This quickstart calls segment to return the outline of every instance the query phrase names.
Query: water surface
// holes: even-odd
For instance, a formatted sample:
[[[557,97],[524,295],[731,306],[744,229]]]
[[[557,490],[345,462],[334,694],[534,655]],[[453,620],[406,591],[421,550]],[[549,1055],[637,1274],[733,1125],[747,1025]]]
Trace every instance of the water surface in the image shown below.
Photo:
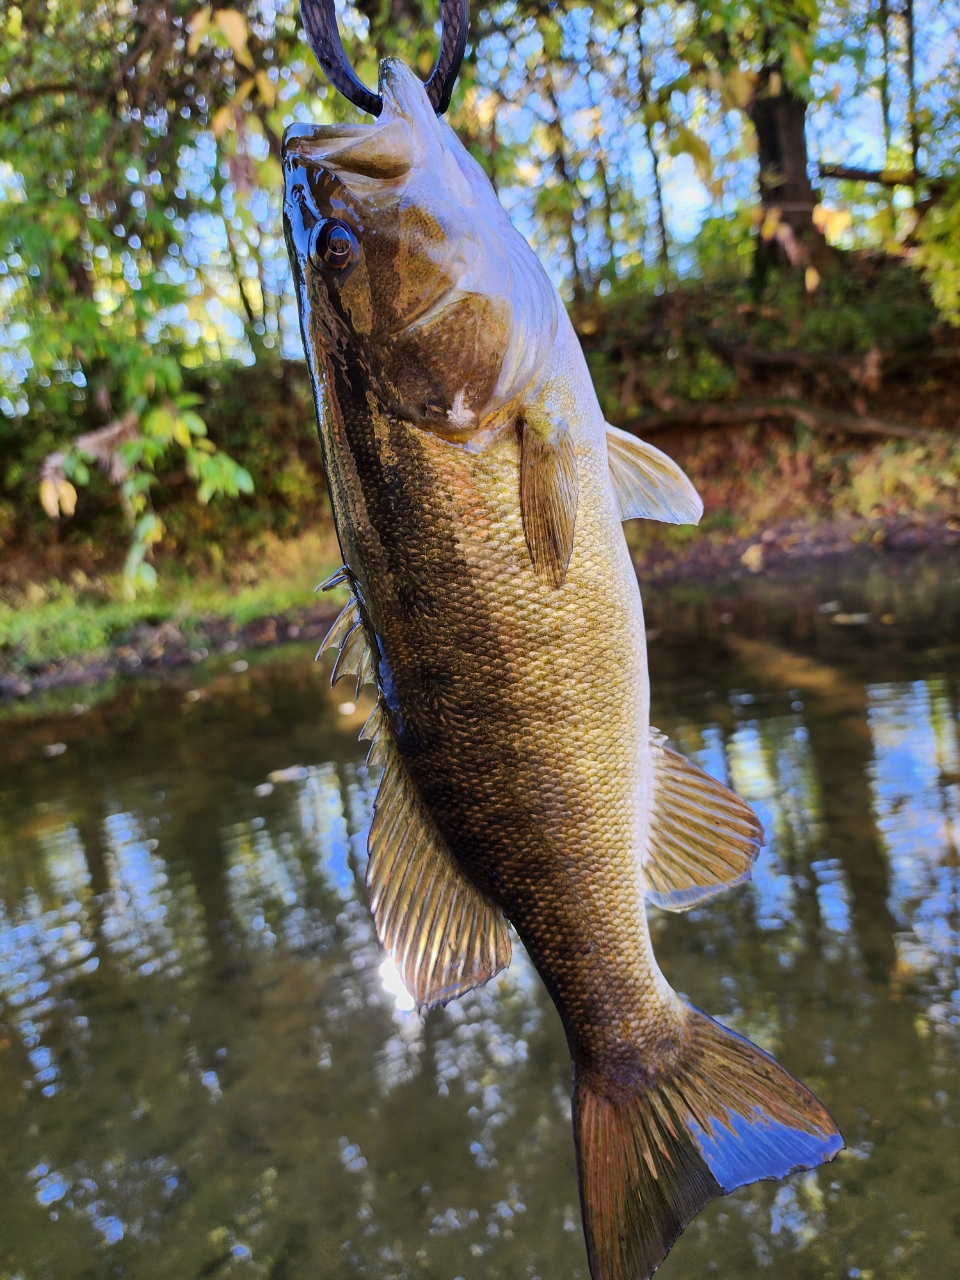
[[[493,984],[423,1019],[414,1013],[374,937],[363,885],[365,831],[375,787],[355,737],[369,704],[351,709],[307,651],[284,650],[234,672],[236,654],[165,684],[132,680],[98,703],[86,692],[68,712],[0,720],[0,1278],[23,1280],[217,1277],[586,1280],[569,1122],[568,1059],[559,1020],[523,953]],[[686,754],[732,785],[757,808],[769,836],[751,885],[684,917],[651,913],[656,950],[669,981],[697,1004],[757,1041],[812,1086],[838,1119],[849,1150],[823,1170],[742,1190],[703,1211],[662,1267],[665,1280],[707,1276],[955,1280],[960,1276],[960,560],[884,562],[661,593],[648,599],[655,721]],[[836,613],[870,619],[836,625]]]

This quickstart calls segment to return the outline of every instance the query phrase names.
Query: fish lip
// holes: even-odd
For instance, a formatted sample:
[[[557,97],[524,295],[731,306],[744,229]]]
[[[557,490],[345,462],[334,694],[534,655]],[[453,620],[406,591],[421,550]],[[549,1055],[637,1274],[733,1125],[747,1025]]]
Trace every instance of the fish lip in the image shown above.
[[[291,153],[306,159],[310,159],[308,150],[299,144],[306,142],[329,142],[354,138],[358,140],[366,136],[378,126],[359,124],[316,124],[296,122],[286,128],[283,135],[281,145],[284,154]]]

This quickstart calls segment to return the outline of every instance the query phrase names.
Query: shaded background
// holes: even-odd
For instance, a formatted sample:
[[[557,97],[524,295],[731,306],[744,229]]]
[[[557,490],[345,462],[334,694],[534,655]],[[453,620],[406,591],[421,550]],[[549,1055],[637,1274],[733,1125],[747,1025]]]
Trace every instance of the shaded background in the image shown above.
[[[931,0],[830,2],[540,4],[473,5],[470,46],[449,117],[568,299],[609,420],[657,437],[686,462],[707,498],[706,537],[757,533],[775,517],[881,519],[952,513],[958,470],[952,442],[924,429],[956,426],[960,240],[958,7]],[[201,7],[181,0],[57,0],[0,7],[0,642],[31,651],[8,617],[12,608],[112,604],[162,586],[146,612],[166,619],[193,602],[182,576],[248,586],[274,548],[325,526],[322,486],[280,220],[280,135],[291,121],[353,118],[356,114],[325,82],[303,40],[293,3]],[[360,74],[373,83],[379,55],[397,52],[426,75],[436,50],[435,13],[412,0],[343,8],[341,27]],[[109,633],[136,619],[129,610]]]

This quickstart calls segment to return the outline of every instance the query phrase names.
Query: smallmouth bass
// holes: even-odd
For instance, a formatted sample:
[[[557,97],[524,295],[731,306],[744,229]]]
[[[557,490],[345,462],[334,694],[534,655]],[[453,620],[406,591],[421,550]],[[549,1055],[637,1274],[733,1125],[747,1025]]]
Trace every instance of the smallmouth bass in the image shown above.
[[[836,1125],[812,1094],[761,1050],[679,999],[656,966],[645,916],[645,901],[683,911],[748,878],[763,839],[759,821],[738,797],[673,751],[651,725],[641,594],[620,525],[629,517],[696,523],[703,508],[690,482],[666,455],[604,423],[580,347],[558,296],[529,246],[511,225],[483,172],[432,108],[420,81],[398,60],[381,64],[382,114],[373,126],[292,126],[284,139],[285,225],[343,568],[330,582],[347,586],[352,597],[327,639],[339,649],[334,671],[376,684],[379,701],[364,732],[383,771],[369,839],[368,888],[379,937],[421,1008],[444,1003],[492,977],[510,960],[510,921],[560,1012],[571,1052],[574,1128],[587,1251],[594,1280],[645,1280],[703,1204],[745,1183],[819,1165],[843,1147]]]

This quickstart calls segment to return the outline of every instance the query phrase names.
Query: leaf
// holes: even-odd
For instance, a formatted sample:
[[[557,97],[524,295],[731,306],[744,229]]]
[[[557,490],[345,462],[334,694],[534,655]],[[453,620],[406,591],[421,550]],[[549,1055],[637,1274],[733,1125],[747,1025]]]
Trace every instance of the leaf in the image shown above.
[[[734,67],[728,74],[726,78],[726,86],[732,99],[738,108],[742,109],[746,108],[752,98],[756,76],[752,73],[745,72],[738,67]]]
[[[65,479],[56,481],[56,492],[60,510],[68,517],[72,517],[76,509],[77,497],[77,492],[72,483]]]
[[[809,69],[809,60],[807,51],[802,43],[797,40],[791,40],[789,44],[789,56],[792,64],[799,72],[807,72]]]
[[[174,418],[168,407],[160,406],[149,411],[142,420],[142,430],[145,435],[167,441],[173,437],[174,431]]]
[[[41,482],[39,488],[39,494],[41,505],[50,519],[58,519],[60,513],[59,500],[56,483],[48,478],[44,478]]]
[[[691,155],[699,175],[703,180],[707,180],[712,171],[712,156],[709,145],[700,137],[684,125],[680,124],[676,126],[674,138],[670,142],[669,150],[671,155],[678,155],[684,153]]]
[[[157,583],[157,574],[155,568],[150,564],[146,562],[142,562],[138,567],[136,575],[136,579],[137,585],[149,592],[155,590]]]
[[[216,140],[220,141],[223,136],[232,125],[234,120],[234,111],[232,106],[225,106],[217,111],[212,118],[211,125],[211,130]]]
[[[276,87],[265,71],[260,70],[255,73],[255,81],[257,90],[260,98],[264,104],[268,109],[272,109],[276,101],[277,92]]]
[[[187,409],[180,416],[180,420],[184,423],[191,435],[202,436],[206,436],[207,432],[207,426],[203,419],[197,414],[191,410]]]
[[[189,429],[183,417],[177,417],[173,422],[172,434],[175,442],[185,448],[189,448],[191,444],[191,437]]]
[[[217,27],[222,33],[231,49],[237,62],[251,69],[254,63],[247,47],[248,33],[247,21],[243,15],[234,9],[221,9],[216,12],[214,20]]]
[[[196,55],[203,36],[211,27],[211,7],[207,6],[193,15],[188,24],[190,35],[187,46],[187,54],[192,57]]]

